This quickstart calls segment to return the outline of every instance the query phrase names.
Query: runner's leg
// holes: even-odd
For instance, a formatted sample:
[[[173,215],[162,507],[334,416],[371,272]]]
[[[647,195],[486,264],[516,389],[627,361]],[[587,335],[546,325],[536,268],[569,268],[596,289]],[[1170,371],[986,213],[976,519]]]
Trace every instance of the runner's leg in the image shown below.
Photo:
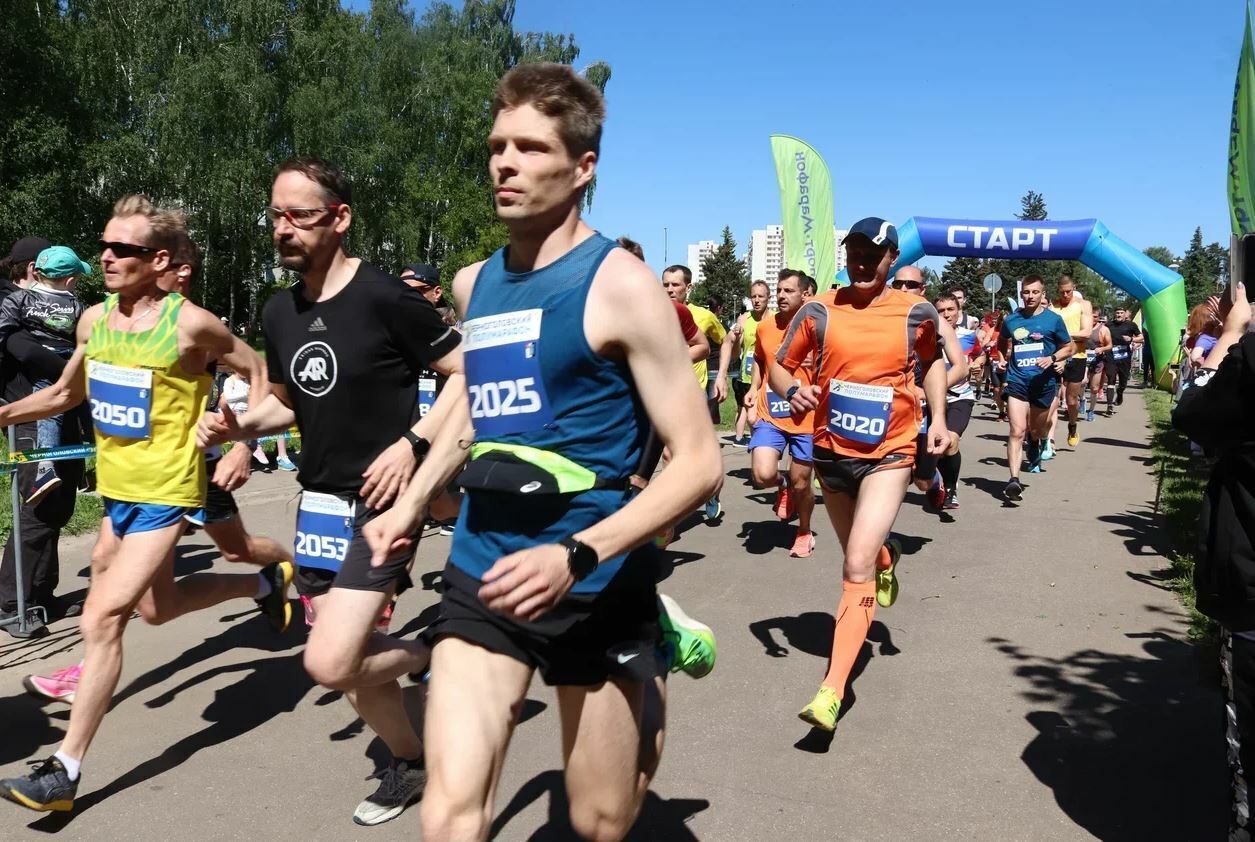
[[[428,782],[421,805],[422,837],[426,842],[460,842],[486,839],[491,826],[493,803],[506,751],[531,680],[532,668],[508,656],[499,654],[450,635],[437,640],[432,653],[432,676],[429,683],[424,731]]]
[[[240,517],[236,515],[227,520],[204,524],[203,528],[228,562],[264,566],[271,563],[292,560],[292,555],[277,542],[269,538],[254,536],[247,532]]]
[[[815,495],[812,487],[813,469],[812,463],[804,462],[794,458],[789,467],[789,480],[792,498],[798,514],[798,533],[806,533],[811,532],[811,520],[815,502]]]
[[[84,645],[84,663],[61,752],[70,757],[82,761],[107,710],[120,676],[123,655],[122,636],[132,612],[173,557],[173,550],[185,526],[180,522],[161,529],[127,534],[117,542],[113,555],[101,569],[94,569],[80,624]],[[101,533],[113,535],[111,521],[107,517],[102,521]],[[112,563],[117,559],[126,563]]]
[[[324,687],[346,691],[362,719],[384,742],[398,759],[416,759],[422,755],[422,746],[404,708],[397,678],[406,673],[423,671],[428,665],[428,651],[423,643],[399,640],[375,631],[375,624],[393,591],[371,591],[332,587],[326,594],[314,598],[316,622],[311,630],[304,657],[304,664],[311,677]]]
[[[751,463],[753,483],[755,488],[775,488],[779,486],[780,479],[779,464],[782,454],[781,452],[772,447],[755,447],[751,452]]]
[[[1009,471],[1012,479],[1018,478],[1023,458],[1023,443],[1027,428],[1029,409],[1029,403],[1017,397],[1007,396],[1007,411],[1009,422],[1009,433],[1007,441],[1007,454]]]
[[[874,579],[878,560],[905,495],[911,473],[908,468],[875,471],[866,476],[862,482],[857,499],[853,500],[846,494],[824,491],[825,501],[834,528],[838,533],[844,550],[843,579],[843,595],[837,609],[832,652],[827,674],[822,683],[836,690],[839,698],[843,697],[850,672],[866,637],[875,609],[875,590]]]
[[[638,815],[660,755],[663,737],[662,710],[665,688],[661,678],[648,685],[614,679],[592,687],[558,687],[558,700],[562,723],[566,786],[570,804],[570,820],[576,833],[584,839],[621,839],[629,832]],[[657,717],[643,717],[647,694],[660,711]],[[658,720],[649,734],[642,726],[645,718]]]

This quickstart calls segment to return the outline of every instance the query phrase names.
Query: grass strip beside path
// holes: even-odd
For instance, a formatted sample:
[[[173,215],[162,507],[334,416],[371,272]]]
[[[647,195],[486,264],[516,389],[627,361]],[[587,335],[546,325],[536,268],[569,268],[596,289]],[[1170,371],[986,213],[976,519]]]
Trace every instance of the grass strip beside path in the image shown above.
[[[1194,568],[1194,551],[1198,533],[1198,516],[1204,489],[1210,473],[1210,466],[1203,457],[1191,454],[1188,440],[1171,425],[1172,396],[1160,390],[1148,389],[1143,392],[1151,421],[1151,445],[1158,475],[1158,510],[1163,517],[1169,541],[1168,554],[1172,584],[1190,614],[1190,638],[1195,639],[1212,638],[1216,633],[1216,624],[1195,609],[1196,597],[1193,578]]]

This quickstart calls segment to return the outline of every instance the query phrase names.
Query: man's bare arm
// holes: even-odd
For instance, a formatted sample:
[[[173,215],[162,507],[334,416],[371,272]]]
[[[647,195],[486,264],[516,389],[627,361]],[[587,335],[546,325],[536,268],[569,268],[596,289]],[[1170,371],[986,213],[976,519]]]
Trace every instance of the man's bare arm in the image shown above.
[[[95,305],[87,310],[81,318],[76,329],[77,347],[55,383],[11,404],[0,407],[0,427],[51,417],[62,413],[82,403],[87,395],[85,349],[93,325],[103,312],[103,305]]]

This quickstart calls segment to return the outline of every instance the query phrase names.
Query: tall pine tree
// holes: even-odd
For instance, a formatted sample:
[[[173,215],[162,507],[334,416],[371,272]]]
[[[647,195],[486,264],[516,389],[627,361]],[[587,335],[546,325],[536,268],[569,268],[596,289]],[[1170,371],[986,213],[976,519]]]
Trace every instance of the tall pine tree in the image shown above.
[[[1193,307],[1219,291],[1218,285],[1227,260],[1227,252],[1218,242],[1204,246],[1201,228],[1196,228],[1186,252],[1181,261],[1180,272],[1184,279],[1187,307]]]
[[[725,324],[738,315],[742,308],[742,303],[748,291],[749,274],[744,261],[736,257],[736,243],[729,227],[724,227],[722,234],[722,241],[712,254],[703,261],[701,268],[703,278],[702,283],[695,287],[690,297],[693,302],[713,310]]]

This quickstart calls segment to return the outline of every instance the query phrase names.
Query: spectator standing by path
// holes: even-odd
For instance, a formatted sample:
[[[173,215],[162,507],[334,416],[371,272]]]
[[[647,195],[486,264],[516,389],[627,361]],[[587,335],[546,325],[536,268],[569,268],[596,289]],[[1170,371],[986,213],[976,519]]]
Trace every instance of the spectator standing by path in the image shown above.
[[[1222,328],[1218,341],[1202,362],[1193,386],[1184,392],[1173,414],[1173,426],[1217,458],[1200,509],[1199,533],[1194,576],[1198,610],[1218,621],[1222,627],[1222,674],[1227,691],[1226,722],[1233,790],[1229,840],[1248,842],[1252,839],[1246,770],[1255,769],[1255,335],[1248,333],[1252,310],[1239,283],[1235,303],[1226,295],[1219,306]]]
[[[58,465],[58,473],[62,482],[35,505],[22,505],[18,513],[21,536],[21,556],[25,605],[44,607],[49,621],[81,613],[81,601],[65,603],[54,595],[59,583],[58,545],[61,532],[73,514],[78,484],[83,475],[84,465],[81,460],[69,460]],[[0,368],[0,384],[5,402],[14,402],[32,394],[32,380],[56,379],[66,362],[37,342],[25,331],[18,331],[8,338]],[[0,301],[34,282],[36,258],[52,244],[40,237],[26,237],[14,244],[6,261],[7,271],[0,273]],[[16,574],[17,546],[11,533],[0,561],[0,626],[16,637],[18,627]],[[24,464],[15,474],[21,497],[25,500],[33,489],[37,466]],[[36,447],[36,423],[19,424],[15,431],[18,450]],[[62,441],[66,444],[81,443],[84,439],[80,424],[74,423],[62,429]],[[47,634],[47,627],[38,623],[22,635],[36,638]]]
[[[64,361],[69,359],[75,349],[75,330],[84,308],[72,290],[79,277],[90,274],[90,267],[67,246],[53,246],[42,251],[36,259],[35,283],[8,296],[0,304],[0,344],[18,330],[24,330],[46,349]],[[53,462],[44,460],[38,463],[32,489],[24,498],[27,504],[33,505],[62,483]],[[36,448],[59,447],[66,415],[56,415],[36,422]],[[56,379],[45,374],[32,377],[32,391],[48,388]]]
[[[224,382],[222,387],[223,395],[232,411],[238,416],[248,411],[250,384],[246,376],[238,372],[231,372]],[[281,433],[276,440],[276,466],[285,471],[296,471],[296,466],[290,459],[287,451],[285,436]],[[262,444],[255,439],[243,443],[253,451],[253,458],[266,470],[270,470],[271,466]]]

